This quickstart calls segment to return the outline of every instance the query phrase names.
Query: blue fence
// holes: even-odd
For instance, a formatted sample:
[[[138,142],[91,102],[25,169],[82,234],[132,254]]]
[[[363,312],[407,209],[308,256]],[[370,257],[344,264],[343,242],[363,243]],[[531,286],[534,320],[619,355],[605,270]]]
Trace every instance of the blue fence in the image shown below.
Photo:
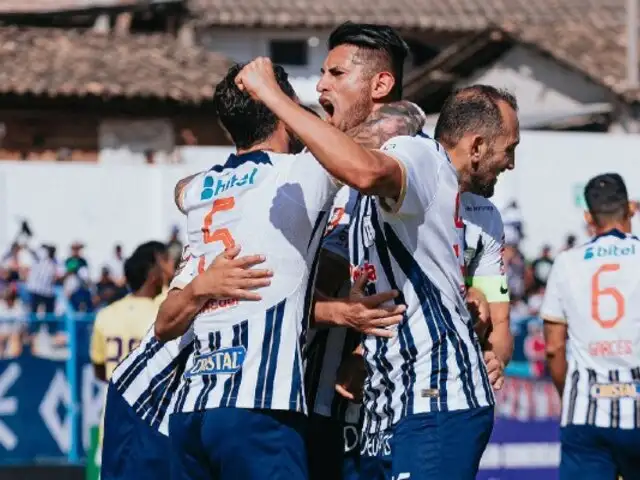
[[[102,385],[95,381],[88,353],[93,317],[68,315],[14,326],[14,331],[1,330],[5,338],[0,347],[0,463],[26,463],[58,461],[75,463],[82,462],[89,444],[91,428],[99,423],[104,392]],[[559,434],[558,421],[560,402],[544,368],[544,347],[541,321],[534,317],[513,322],[516,346],[504,388],[497,395],[498,405],[493,435],[482,462],[479,479],[508,480],[551,480],[556,478],[559,458]]]
[[[30,318],[25,321],[0,319],[0,464],[21,464],[56,461],[74,463],[81,463],[89,444],[91,428],[99,423],[104,387],[95,380],[89,358],[89,343],[94,317],[90,315],[69,314],[59,317],[50,316],[44,319]]]

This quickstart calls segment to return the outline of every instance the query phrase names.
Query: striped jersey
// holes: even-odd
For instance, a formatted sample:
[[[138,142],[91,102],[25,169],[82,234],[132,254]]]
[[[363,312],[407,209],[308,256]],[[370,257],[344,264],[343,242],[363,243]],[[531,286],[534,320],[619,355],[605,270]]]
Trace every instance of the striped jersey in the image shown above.
[[[502,219],[499,211],[491,201],[481,196],[469,192],[461,193],[462,218],[464,225],[464,259],[466,282],[467,286],[477,288],[484,293],[489,303],[509,302],[509,296],[506,273],[502,255],[504,248],[504,231]]]
[[[270,268],[275,274],[270,286],[260,289],[261,301],[253,302],[229,298],[212,301],[206,304],[193,321],[195,343],[177,397],[175,412],[188,412],[221,407],[306,411],[303,376],[305,342],[319,247],[332,202],[340,187],[310,153],[292,155],[258,151],[240,155],[231,155],[225,163],[194,177],[185,188],[182,205],[187,217],[188,242],[193,256],[199,260],[192,276],[207,267],[211,261],[225,249],[237,244],[241,246],[243,255],[264,254],[267,260],[259,268]]]
[[[617,230],[613,230],[594,238],[590,243],[560,253],[554,263],[547,284],[540,315],[545,321],[566,323],[568,328],[567,357],[568,367],[562,403],[562,426],[570,424],[629,429],[640,428],[640,275],[640,239]]]
[[[360,404],[353,403],[336,394],[335,387],[337,372],[343,358],[349,355],[359,344],[361,340],[360,333],[346,327],[333,327],[330,328],[311,329],[308,336],[307,362],[305,374],[305,380],[308,403],[313,413],[346,421],[348,423],[358,423],[360,415]],[[331,252],[349,262],[349,224],[360,194],[355,190],[345,186],[337,194],[332,209],[330,218],[322,244],[323,249]]]
[[[368,294],[395,289],[401,293],[394,302],[407,305],[406,318],[397,326],[397,335],[390,339],[368,336],[364,339],[364,354],[367,371],[363,403],[365,415],[363,428],[365,432],[376,433],[385,430],[407,415],[425,412],[468,409],[495,404],[479,344],[464,298],[465,291],[463,273],[463,222],[461,216],[457,173],[443,148],[431,138],[421,135],[416,137],[396,137],[385,143],[381,150],[399,161],[403,168],[404,184],[399,201],[366,197],[357,205],[350,227],[350,261],[369,276]]]
[[[168,436],[168,418],[175,402],[175,394],[180,384],[180,379],[184,371],[189,354],[193,351],[194,339],[192,330],[187,331],[185,335],[172,341],[161,343],[155,338],[153,325],[147,331],[140,343],[113,371],[111,382],[124,399],[145,422],[162,433]],[[182,257],[169,289],[182,289],[188,284],[192,277],[188,262],[195,262],[186,246]]]

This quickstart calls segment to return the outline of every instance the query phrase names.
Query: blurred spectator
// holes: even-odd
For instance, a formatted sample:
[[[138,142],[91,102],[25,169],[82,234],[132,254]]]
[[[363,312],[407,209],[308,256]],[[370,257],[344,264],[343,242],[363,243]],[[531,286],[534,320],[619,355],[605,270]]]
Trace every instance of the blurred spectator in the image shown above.
[[[16,320],[23,320],[27,313],[27,309],[19,298],[18,295],[17,286],[15,283],[11,283],[5,291],[3,296],[0,300],[0,317],[3,321],[7,319]]]
[[[25,278],[30,263],[25,256],[29,253],[22,250],[24,249],[19,243],[15,242],[11,245],[9,252],[4,255],[0,264],[0,269],[2,273],[3,280],[8,283],[18,281]]]
[[[577,237],[573,234],[569,234],[566,238],[565,245],[563,249],[563,250],[567,250],[571,249],[575,247],[577,241]]]
[[[26,287],[30,297],[30,307],[31,313],[37,313],[42,306],[46,314],[53,314],[55,309],[55,283],[63,276],[63,272],[56,259],[56,248],[48,245],[43,245],[40,252],[32,252],[34,257],[34,261],[27,278]]]
[[[114,248],[114,252],[113,256],[107,263],[106,267],[110,274],[111,279],[119,286],[125,285],[124,270],[124,258],[122,246],[118,243]],[[104,277],[104,268],[102,271]]]
[[[507,274],[508,285],[512,298],[519,299],[524,297],[525,293],[525,276],[526,264],[523,256],[515,246],[507,244],[504,249],[503,258]]]
[[[174,226],[171,231],[171,235],[169,240],[167,244],[169,255],[175,266],[179,263],[182,253],[183,247],[183,243],[179,239],[179,228],[176,226]]]
[[[127,291],[126,287],[119,285],[112,277],[108,267],[102,267],[101,276],[95,286],[96,290],[96,298],[94,302],[97,308],[100,308],[108,305],[121,298],[123,298]]]
[[[539,289],[537,288],[545,286],[553,264],[553,259],[551,255],[551,247],[548,245],[544,245],[540,254],[532,263],[532,268],[534,284],[534,288]]]
[[[17,287],[15,283],[11,283],[0,300],[0,358],[12,358],[18,356],[21,352],[21,336],[24,329],[27,311],[18,296],[17,291]]]
[[[522,215],[516,202],[512,201],[502,212],[502,217],[504,226],[505,244],[518,246],[524,237],[523,228],[523,220]]]
[[[90,288],[88,267],[82,267],[74,272],[68,272],[64,284],[63,288],[65,295],[68,299],[72,309],[77,312],[82,312],[89,313],[94,311],[92,295]]]
[[[155,160],[155,153],[154,151],[149,149],[144,151],[145,163],[149,165],[152,165],[156,163]]]
[[[83,267],[88,269],[88,263],[82,255],[82,251],[84,247],[83,243],[75,241],[71,246],[71,255],[66,259],[65,264],[65,269],[67,274],[76,273]]]

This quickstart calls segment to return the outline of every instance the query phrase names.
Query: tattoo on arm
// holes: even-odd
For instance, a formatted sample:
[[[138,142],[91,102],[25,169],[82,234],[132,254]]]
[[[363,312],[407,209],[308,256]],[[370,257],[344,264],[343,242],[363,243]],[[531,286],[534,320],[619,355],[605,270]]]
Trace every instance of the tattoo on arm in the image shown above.
[[[381,107],[375,111],[360,125],[347,132],[356,142],[367,148],[380,148],[388,139],[401,135],[414,135],[422,129],[425,121],[425,116],[421,110],[413,103],[406,101],[399,101]]]
[[[186,186],[193,178],[200,173],[196,173],[180,180],[177,183],[174,190],[174,200],[177,207],[180,211],[184,213],[181,200],[183,191]]]

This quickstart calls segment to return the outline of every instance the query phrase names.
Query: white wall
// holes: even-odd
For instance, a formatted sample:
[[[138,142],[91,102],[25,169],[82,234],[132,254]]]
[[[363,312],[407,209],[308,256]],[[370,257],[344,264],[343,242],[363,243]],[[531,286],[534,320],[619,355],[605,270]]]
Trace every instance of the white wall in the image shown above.
[[[139,243],[151,239],[165,240],[172,225],[183,226],[183,219],[173,204],[173,187],[178,179],[224,160],[230,151],[229,147],[193,147],[184,150],[188,165],[120,166],[97,164],[64,164],[25,162],[0,162],[0,247],[6,246],[13,236],[22,218],[29,219],[39,240],[58,244],[61,256],[65,255],[69,244],[76,239],[86,242],[89,259],[97,266],[110,254],[114,243],[122,242],[129,251]],[[623,175],[633,198],[640,199],[640,136],[569,133],[524,132],[516,154],[516,169],[503,175],[498,183],[494,200],[500,208],[513,199],[519,202],[525,221],[526,233],[525,252],[533,256],[543,243],[550,243],[558,249],[568,233],[584,234],[582,209],[576,202],[576,194],[593,175],[607,171],[617,171]]]
[[[22,162],[0,161],[0,252],[4,252],[18,230],[21,220],[27,219],[35,233],[34,246],[42,242],[59,246],[59,259],[67,256],[69,244],[78,239],[87,245],[85,252],[92,265],[92,274],[97,274],[99,268],[111,254],[115,243],[122,243],[128,253],[140,243],[154,239],[166,241],[173,224],[183,228],[184,220],[173,201],[173,188],[179,179],[197,171],[210,168],[220,157],[223,161],[231,150],[228,146],[184,150],[190,164],[177,166],[172,165],[134,166],[123,165]]]
[[[573,71],[563,67],[556,62],[522,46],[515,46],[497,61],[485,69],[477,71],[467,81],[461,82],[459,86],[463,86],[478,83],[488,84],[508,89],[515,94],[522,112],[548,110],[564,110],[574,107],[591,103],[608,102],[612,100],[611,94],[602,88]]]

